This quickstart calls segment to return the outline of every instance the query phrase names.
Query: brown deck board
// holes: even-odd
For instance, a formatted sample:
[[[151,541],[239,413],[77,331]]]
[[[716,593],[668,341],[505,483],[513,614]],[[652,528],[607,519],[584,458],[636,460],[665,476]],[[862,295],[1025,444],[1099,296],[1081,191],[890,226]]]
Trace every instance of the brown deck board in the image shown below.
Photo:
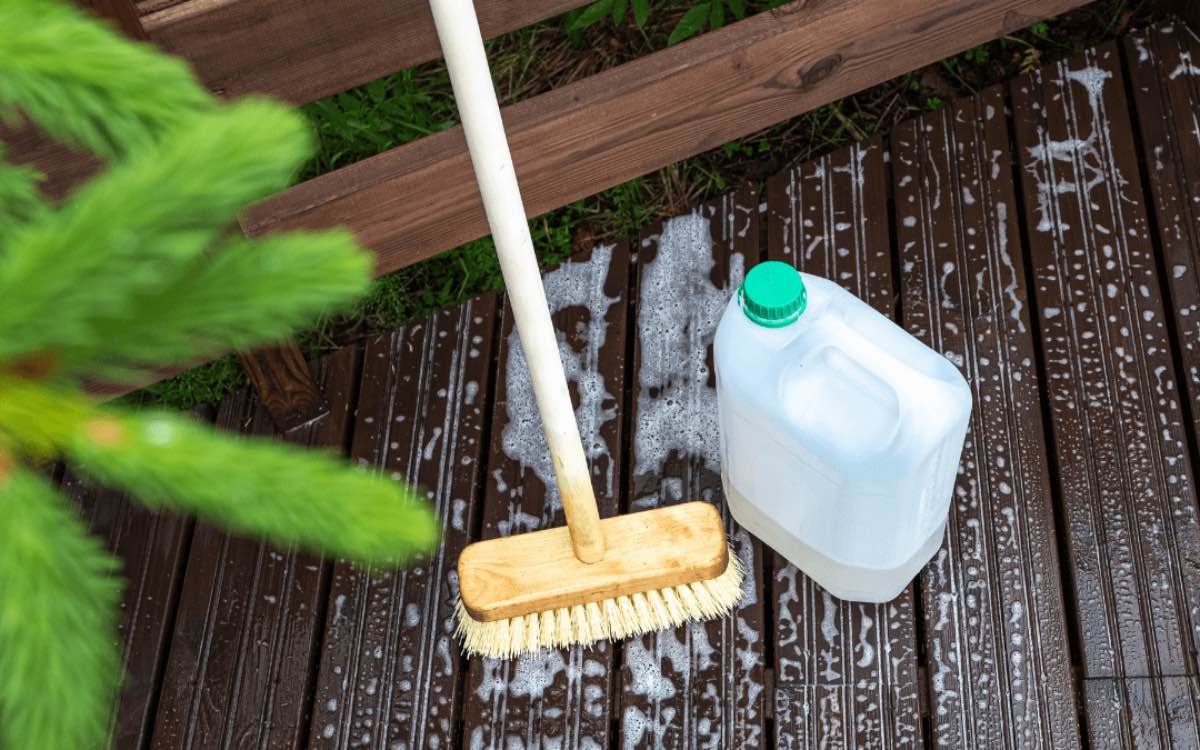
[[[115,491],[89,488],[69,475],[64,478],[63,488],[80,502],[92,532],[106,539],[108,549],[122,561],[121,575],[125,580],[118,633],[122,647],[125,676],[110,737],[114,747],[143,747],[151,731],[159,677],[170,636],[170,605],[182,578],[184,542],[191,532],[192,520],[172,513],[153,512]]]
[[[450,748],[459,728],[461,659],[453,639],[453,607],[458,593],[454,568],[460,550],[469,542],[476,510],[492,354],[496,299],[488,294],[369,341],[365,348],[351,456],[354,460],[421,488],[442,519],[443,542],[429,560],[408,570],[367,572],[341,561],[335,565],[326,609],[323,644],[313,704],[309,746],[319,748]]]
[[[640,510],[699,498],[723,506],[717,437],[716,396],[711,346],[717,323],[745,268],[759,261],[759,211],[753,193],[735,192],[645,232],[638,253],[637,346],[635,350],[633,421],[629,485],[630,510]],[[747,571],[744,600],[730,617],[631,639],[624,644],[620,694],[621,747],[693,747],[758,748],[769,744],[764,734],[764,652],[762,551],[760,543],[735,525],[724,512],[731,546]]]
[[[306,727],[311,664],[319,626],[316,615],[325,572],[320,558],[294,550],[279,550],[257,539],[227,534],[203,522],[196,524],[179,601],[152,745],[155,749],[260,746],[295,746]],[[288,441],[342,452],[348,424],[348,405],[357,370],[357,352],[350,346],[320,361],[313,370],[331,405],[330,415],[290,433]],[[259,436],[276,434],[266,410],[245,388],[225,398],[216,417],[218,426]]]
[[[110,730],[112,746],[116,748],[143,747],[149,739],[153,724],[153,713],[170,635],[173,601],[177,597],[183,573],[184,551],[192,532],[192,519],[168,512],[155,512],[115,491],[93,487],[68,472],[63,476],[62,489],[78,503],[91,532],[104,539],[108,550],[121,561],[121,576],[125,582],[121,600],[117,635],[122,649],[122,664],[125,674]],[[211,423],[212,412],[204,408],[196,413],[198,419]]]
[[[1200,533],[1196,519],[1196,500],[1153,249],[1151,245],[1116,45],[1110,42],[1012,84],[1029,250],[1032,260],[1057,467],[1082,655],[1083,678],[1173,676],[1196,672],[1193,615],[1200,603]],[[1086,711],[1090,736],[1096,737],[1110,721],[1121,719]],[[1162,708],[1168,697],[1153,682],[1145,699]]]
[[[1200,685],[1195,675],[1172,677],[1105,678],[1084,680],[1083,694],[1091,720],[1092,748],[1120,747],[1188,749],[1200,747]]]
[[[775,744],[780,748],[839,747],[888,748],[917,746],[921,740],[913,595],[911,586],[892,602],[880,605],[845,602],[833,597],[778,554],[774,554],[774,594]],[[893,314],[895,300],[888,228],[887,181],[882,143],[877,137],[860,146],[846,148],[779,175],[768,184],[768,257],[836,281],[886,315]]]
[[[1200,434],[1200,324],[1200,210],[1200,129],[1197,125],[1200,96],[1200,39],[1182,24],[1165,24],[1127,36],[1124,48],[1137,115],[1159,243],[1162,253],[1174,322],[1186,376],[1185,381],[1191,406],[1193,434]]]
[[[581,421],[580,428],[602,518],[617,512],[622,478],[621,414],[623,409],[629,258],[626,245],[596,247],[545,275],[546,294],[560,338],[564,368]],[[613,645],[602,643],[586,648],[577,646],[504,660],[477,657],[470,660],[464,713],[463,746],[474,749],[573,747],[595,749],[608,748],[611,724]],[[505,536],[561,525],[565,522],[542,427],[510,309],[506,306],[503,322],[483,516],[482,538]]]
[[[932,741],[939,747],[1071,748],[1080,745],[1058,560],[1038,382],[1002,88],[993,86],[975,97],[900,125],[891,138],[904,323],[911,333],[941,352],[962,370],[973,390],[972,415],[950,513],[947,539],[921,577],[931,696]]]

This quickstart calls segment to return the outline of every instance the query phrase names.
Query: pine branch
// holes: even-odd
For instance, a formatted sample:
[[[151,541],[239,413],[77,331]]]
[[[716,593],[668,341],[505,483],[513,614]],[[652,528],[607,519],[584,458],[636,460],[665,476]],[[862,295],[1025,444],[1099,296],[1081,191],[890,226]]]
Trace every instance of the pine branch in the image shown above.
[[[114,575],[119,565],[86,530],[73,509],[42,478],[11,465],[0,467],[0,597],[0,736],[0,746],[10,750],[43,750],[47,748],[93,748],[103,746],[122,669],[115,641],[115,621],[121,583]]]
[[[15,464],[13,454],[35,459],[66,455],[86,473],[149,503],[203,516],[236,531],[260,535],[282,545],[299,544],[368,564],[404,562],[435,545],[441,527],[430,509],[403,486],[322,455],[274,442],[231,438],[177,416],[97,409],[66,377],[83,371],[112,373],[274,338],[315,314],[347,302],[367,288],[370,260],[344,231],[253,240],[228,236],[241,207],[287,185],[312,146],[302,117],[266,100],[219,105],[198,86],[183,63],[124,39],[70,7],[42,0],[0,0],[0,118],[28,117],[52,136],[91,148],[111,165],[58,209],[48,208],[37,192],[34,171],[0,165],[0,748],[82,750],[104,743],[121,663],[112,637],[119,585],[111,576],[117,565],[85,531],[72,509],[37,475]]]
[[[402,564],[436,545],[440,531],[435,515],[403,485],[350,466],[327,455],[269,441],[227,437],[188,420],[166,413],[125,414],[114,411],[84,422],[66,442],[63,449],[79,470],[104,484],[125,490],[148,504],[197,514],[232,530],[263,536],[282,546],[295,544],[362,563]]]
[[[92,321],[99,318],[134,317],[133,299],[175,283],[234,220],[242,206],[286,186],[311,147],[311,136],[301,116],[263,100],[248,100],[198,116],[154,146],[118,164],[86,185],[61,209],[42,213],[40,220],[17,231],[0,261],[0,331],[0,360],[49,348],[66,357],[74,350],[92,351],[97,339]]]
[[[84,397],[73,389],[46,385],[0,371],[0,457],[6,448],[20,455],[40,461],[55,458],[60,452],[62,444],[78,431],[84,422],[96,416],[95,407]]]
[[[360,250],[349,231],[273,235],[258,241],[238,238],[224,246],[219,253],[199,259],[173,283],[131,302],[129,315],[93,318],[93,347],[77,349],[63,367],[69,372],[92,363],[88,373],[113,381],[138,377],[136,368],[181,361],[202,353],[247,349],[262,342],[277,341],[320,314],[351,303],[367,291],[370,278],[370,256]]]
[[[150,45],[132,42],[70,5],[50,0],[5,0],[0,5],[0,113],[11,119],[17,108],[50,136],[88,149],[109,161],[151,145],[163,132],[215,103],[182,60],[161,54]]]
[[[122,489],[153,508],[166,507],[205,517],[232,530],[263,536],[283,546],[294,544],[368,564],[400,565],[437,545],[440,524],[428,506],[403,485],[364,471],[328,455],[274,441],[232,437],[174,414],[100,409],[69,388],[51,386],[0,374],[0,442],[27,456],[46,457],[60,451],[75,464],[75,468],[102,484]]]

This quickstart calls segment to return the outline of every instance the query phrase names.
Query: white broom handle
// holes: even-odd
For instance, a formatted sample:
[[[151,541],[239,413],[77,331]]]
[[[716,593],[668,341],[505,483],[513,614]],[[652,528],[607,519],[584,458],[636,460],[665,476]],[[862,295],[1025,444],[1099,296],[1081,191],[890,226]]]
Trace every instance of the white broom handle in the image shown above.
[[[576,557],[585,563],[602,560],[605,550],[597,506],[537,262],[472,0],[429,0],[497,253],[540,413]]]

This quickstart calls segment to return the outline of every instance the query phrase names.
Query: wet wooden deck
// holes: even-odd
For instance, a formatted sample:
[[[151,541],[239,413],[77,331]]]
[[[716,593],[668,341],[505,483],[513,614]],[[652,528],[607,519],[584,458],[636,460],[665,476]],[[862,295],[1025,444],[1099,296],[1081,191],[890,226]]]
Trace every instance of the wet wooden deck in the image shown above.
[[[455,559],[468,541],[563,523],[521,354],[502,297],[484,296],[325,359],[313,368],[333,407],[329,417],[284,439],[348,453],[351,459],[422,486],[444,519],[446,544],[421,568],[372,576],[343,563],[274,548],[181,518],[152,515],[113,495],[74,488],[93,526],[126,563],[124,646],[129,676],[114,731],[119,748],[468,748],[1147,747],[1200,747],[1200,539],[1195,482],[1200,408],[1200,38],[1180,26],[1160,26],[908,122],[891,133],[777,175],[761,194],[735,192],[620,243],[597,246],[547,274],[546,283],[604,515],[701,497],[721,506],[711,339],[722,308],[747,266],[771,257],[838,281],[952,360],[973,386],[974,407],[945,542],[933,561],[898,599],[878,607],[837,601],[732,522],[731,542],[749,572],[744,605],[731,617],[617,644],[548,652],[507,662],[461,658],[451,635]],[[231,431],[273,434],[263,409],[244,391],[228,397],[211,417]]]

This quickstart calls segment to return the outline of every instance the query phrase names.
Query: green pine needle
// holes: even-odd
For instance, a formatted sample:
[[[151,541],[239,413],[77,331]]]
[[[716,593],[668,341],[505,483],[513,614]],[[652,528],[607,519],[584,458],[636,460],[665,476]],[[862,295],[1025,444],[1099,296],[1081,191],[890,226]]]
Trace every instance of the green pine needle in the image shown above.
[[[0,161],[0,258],[4,253],[4,248],[7,240],[18,226],[33,219],[45,206],[37,186],[41,175],[33,168],[12,166]],[[0,158],[3,158],[3,147],[0,143]]]
[[[222,435],[184,418],[166,413],[125,414],[114,411],[83,423],[65,444],[66,455],[77,463],[77,469],[102,483],[124,490],[148,503],[202,516],[231,530],[262,536],[282,546],[295,544],[364,564],[402,564],[437,545],[440,525],[428,506],[402,485],[321,454],[280,443]]]
[[[109,161],[152,144],[161,133],[213,104],[213,98],[200,86],[183,60],[162,54],[149,44],[132,43],[71,5],[43,0],[4,0],[0,5],[0,114],[10,119],[18,109],[52,137],[85,147]]]
[[[134,155],[87,184],[60,210],[40,214],[40,220],[17,231],[0,261],[0,331],[0,359],[43,350],[59,351],[68,361],[75,350],[93,351],[98,342],[94,320],[135,316],[137,295],[152,294],[194,272],[193,262],[233,223],[241,207],[286,186],[311,149],[312,137],[300,115],[263,100],[247,100],[194,118],[163,141]]]
[[[92,318],[92,348],[79,347],[64,365],[68,372],[90,365],[89,374],[111,381],[136,378],[141,367],[178,362],[199,354],[248,349],[259,344],[281,340],[316,316],[350,304],[369,290],[371,257],[360,250],[349,231],[337,230],[318,233],[275,234],[260,240],[236,239],[212,256],[199,259],[173,283],[131,301],[128,314]]]
[[[0,746],[8,750],[44,750],[48,748],[94,748],[104,745],[122,669],[115,638],[117,606],[121,585],[114,575],[119,565],[86,530],[72,507],[41,478],[25,470],[0,465],[0,696]]]

